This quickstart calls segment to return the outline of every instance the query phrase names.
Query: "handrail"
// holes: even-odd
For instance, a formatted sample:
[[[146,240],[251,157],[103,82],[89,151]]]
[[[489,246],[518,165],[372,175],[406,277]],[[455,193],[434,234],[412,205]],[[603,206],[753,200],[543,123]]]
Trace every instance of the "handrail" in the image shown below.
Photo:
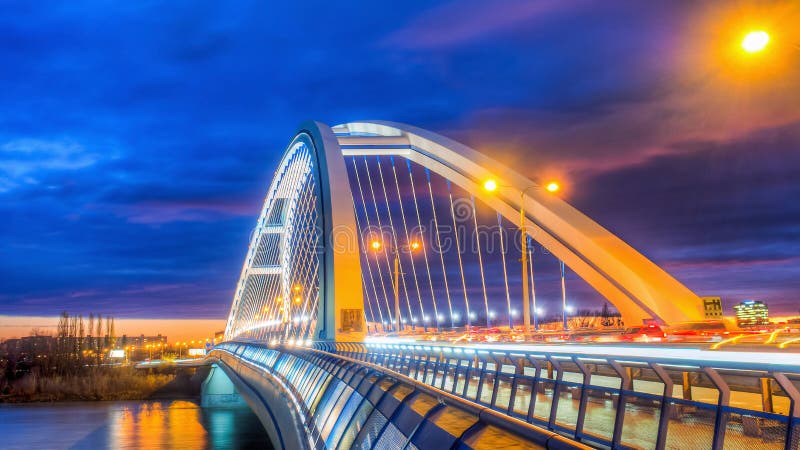
[[[656,363],[666,367],[686,366],[699,368],[708,367],[727,370],[762,372],[800,373],[800,356],[780,354],[781,358],[767,358],[762,354],[751,352],[738,352],[710,351],[694,349],[684,349],[697,357],[683,356],[657,356],[659,352],[674,350],[656,346],[617,347],[597,345],[592,347],[599,350],[595,352],[575,351],[576,346],[562,345],[520,345],[474,344],[469,347],[436,342],[426,343],[374,343],[367,342],[346,344],[360,346],[365,349],[390,348],[403,350],[403,347],[416,349],[435,348],[450,352],[469,354],[483,352],[491,354],[536,355],[543,355],[559,357],[575,357],[585,359],[608,359],[645,364]],[[753,358],[760,358],[756,361],[749,361],[722,360],[719,356],[715,359],[706,359],[725,354],[739,356],[743,354]],[[640,356],[633,351],[653,351],[654,356]],[[630,354],[612,351],[621,348],[632,350]],[[320,349],[333,343],[314,343]]]
[[[557,441],[559,448],[565,449],[588,450],[590,447],[543,428],[536,426],[481,405],[464,399],[440,389],[423,383],[398,372],[385,368],[375,364],[319,349],[306,347],[296,347],[280,345],[270,345],[249,341],[230,341],[231,344],[267,349],[293,355],[301,358],[305,355],[312,354],[337,360],[343,364],[354,364],[371,370],[410,386],[416,391],[435,397],[442,403],[469,413],[477,417],[479,422],[495,426],[507,432],[514,434],[546,446],[551,441]],[[237,358],[250,362],[251,361],[238,352],[224,351]]]
[[[715,448],[722,448],[726,435],[760,435],[767,432],[771,439],[781,440],[785,449],[796,450],[794,444],[800,433],[800,394],[794,385],[800,377],[800,365],[793,362],[766,366],[755,362],[688,359],[642,355],[641,347],[629,347],[637,350],[629,355],[622,354],[627,347],[601,347],[618,351],[609,353],[572,351],[571,346],[473,345],[469,347],[434,343],[341,343],[321,342],[314,345],[320,349],[366,361],[383,361],[389,368],[418,376],[423,371],[421,381],[444,387],[447,383],[449,390],[509,416],[517,417],[557,432],[562,432],[582,441],[588,440],[612,447],[623,445],[622,427],[626,421],[625,405],[632,404],[639,408],[659,413],[653,425],[655,449],[665,449],[668,437],[676,438],[682,417],[692,417],[705,422],[710,415],[714,419],[705,424],[705,433],[713,433]],[[579,407],[575,424],[565,428],[557,423],[559,405],[567,400],[558,399],[568,391],[583,404],[586,399],[586,391],[593,391],[593,396],[610,396],[619,400],[610,407],[617,410],[613,435],[597,436],[597,430],[584,430],[583,419],[593,412]],[[550,405],[545,417],[532,415],[536,395],[530,396],[528,414],[515,410],[513,401],[497,405],[498,389],[506,389],[513,400],[520,383],[532,390],[547,389]],[[456,381],[470,379],[470,373],[463,374],[458,372],[463,360],[483,361],[472,368],[471,381],[457,381],[464,386],[457,389]],[[746,396],[760,393],[761,401],[741,396],[739,404],[754,407],[750,408],[730,404],[731,392]],[[790,409],[780,414],[773,409],[773,397],[788,400]],[[494,380],[484,387],[484,380],[502,376],[513,379],[513,385],[500,388]],[[594,376],[620,378],[619,387],[610,387],[601,381],[595,384]],[[658,392],[649,392],[658,386],[634,387],[628,378],[659,383]],[[692,397],[695,388],[710,389],[705,395],[714,395],[713,399]],[[671,386],[681,383],[681,377],[685,396],[673,396]],[[433,357],[437,360],[432,371],[421,367],[422,361]],[[730,420],[742,422],[742,431],[729,430],[727,424]],[[555,375],[541,376],[541,366],[554,369]],[[503,365],[515,365],[515,374],[503,372]],[[583,381],[563,378],[563,373],[573,373]],[[476,383],[476,392],[467,394],[468,383]],[[491,400],[480,391],[491,389]],[[527,367],[536,372],[534,377],[525,371]],[[784,433],[775,430],[782,427],[785,431],[785,437],[775,436]],[[493,369],[487,366],[490,361],[496,365]],[[781,386],[775,393],[771,386]],[[648,351],[661,350],[651,346]]]

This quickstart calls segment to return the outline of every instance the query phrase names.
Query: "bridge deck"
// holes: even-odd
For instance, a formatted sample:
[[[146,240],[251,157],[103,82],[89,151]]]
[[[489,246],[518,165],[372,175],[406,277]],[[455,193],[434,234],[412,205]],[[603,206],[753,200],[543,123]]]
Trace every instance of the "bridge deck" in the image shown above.
[[[318,344],[327,350],[386,367],[425,383],[512,416],[597,446],[669,449],[702,448],[732,448],[797,449],[800,442],[800,416],[797,387],[800,382],[800,368],[783,359],[776,364],[750,364],[749,369],[732,354],[698,360],[691,351],[682,359],[654,348],[633,349],[625,355],[614,356],[614,347],[594,348],[590,346],[487,346],[468,347],[409,344]],[[584,352],[575,354],[576,347]]]
[[[524,448],[541,449],[589,449],[585,446],[557,434],[507,416],[490,408],[467,401],[376,365],[314,349],[295,347],[271,348],[265,345],[248,343],[224,343],[216,347],[210,355],[231,371],[244,374],[254,370],[277,381],[286,389],[289,405],[301,413],[308,448],[387,448],[434,449],[449,448],[472,449]],[[288,448],[278,436],[278,448]],[[268,407],[286,409],[286,403]],[[251,381],[250,388],[257,384]]]

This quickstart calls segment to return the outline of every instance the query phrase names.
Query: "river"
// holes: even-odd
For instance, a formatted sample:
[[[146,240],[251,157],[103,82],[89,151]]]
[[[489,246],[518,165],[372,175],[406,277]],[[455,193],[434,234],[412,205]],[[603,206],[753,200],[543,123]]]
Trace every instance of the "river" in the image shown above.
[[[187,400],[160,401],[80,402],[0,405],[0,448],[7,449],[177,449],[272,449],[269,439],[255,415],[247,407],[231,408],[200,408],[196,402]]]

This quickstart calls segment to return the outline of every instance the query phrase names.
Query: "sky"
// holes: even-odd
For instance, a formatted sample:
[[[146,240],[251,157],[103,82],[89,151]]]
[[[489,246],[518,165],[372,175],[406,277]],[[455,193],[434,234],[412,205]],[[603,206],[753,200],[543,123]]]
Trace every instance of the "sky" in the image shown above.
[[[250,235],[274,169],[298,125],[309,118],[332,124],[365,119],[396,120],[429,129],[470,145],[532,177],[556,177],[562,180],[564,198],[660,265],[700,295],[721,295],[727,309],[744,298],[764,299],[776,313],[795,314],[800,306],[800,33],[798,2],[522,0],[347,2],[4,2],[0,25],[0,301],[0,313],[7,316],[55,316],[62,310],[144,319],[224,319],[227,315]],[[743,33],[754,28],[769,30],[772,40],[763,54],[746,55],[738,48]]]

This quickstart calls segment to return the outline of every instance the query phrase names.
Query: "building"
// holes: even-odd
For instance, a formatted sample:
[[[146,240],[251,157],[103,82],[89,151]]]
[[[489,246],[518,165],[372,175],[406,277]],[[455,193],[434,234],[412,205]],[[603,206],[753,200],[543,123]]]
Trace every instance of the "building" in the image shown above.
[[[750,327],[769,324],[768,315],[768,308],[766,304],[760,301],[750,300],[745,300],[733,307],[736,313],[737,323],[738,327]]]
[[[717,296],[708,296],[706,297],[701,297],[703,303],[705,318],[707,320],[723,320],[723,311],[721,302],[721,298]]]
[[[148,336],[142,335],[129,337],[125,335],[118,339],[117,340],[117,346],[120,347],[132,346],[138,348],[142,348],[147,345],[160,344],[167,345],[167,337],[160,335],[154,336]]]
[[[214,339],[213,337],[215,343],[219,343],[224,341],[224,329],[223,331],[219,331],[215,332],[214,337]]]

